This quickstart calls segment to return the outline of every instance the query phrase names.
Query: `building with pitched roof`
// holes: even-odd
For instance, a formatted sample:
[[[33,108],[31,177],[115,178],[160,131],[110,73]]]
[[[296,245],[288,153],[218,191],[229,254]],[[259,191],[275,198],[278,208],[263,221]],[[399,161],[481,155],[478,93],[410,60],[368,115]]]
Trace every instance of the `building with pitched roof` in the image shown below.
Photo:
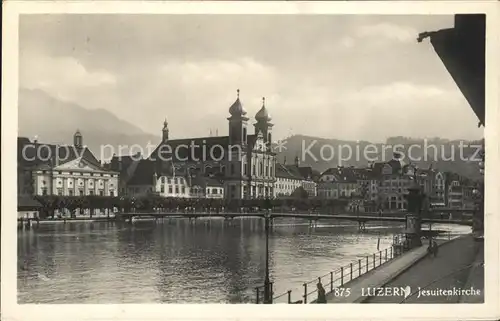
[[[475,207],[473,196],[474,189],[476,188],[475,183],[471,180],[458,174],[449,172],[444,172],[445,178],[444,194],[445,203],[446,207],[450,208],[459,209],[471,209]]]
[[[38,217],[39,217],[39,213],[42,208],[42,204],[40,204],[37,200],[32,197],[27,196],[23,195],[23,196],[18,195],[18,201],[17,205],[18,211],[18,220],[19,218],[26,219],[32,219]]]
[[[83,137],[78,129],[73,137],[74,141],[73,145],[58,145],[43,143],[23,137],[18,137],[18,196],[36,195],[82,196],[87,195],[118,196],[119,173],[103,167],[91,151],[83,145]]]
[[[249,119],[240,99],[240,93],[238,89],[236,99],[229,109],[228,126],[228,136],[203,137],[180,139],[171,139],[167,121],[165,120],[162,130],[162,140],[155,150],[147,157],[148,162],[140,163],[134,171],[127,176],[126,189],[134,188],[138,194],[143,194],[147,188],[153,189],[153,176],[162,177],[167,181],[176,177],[185,179],[187,189],[189,183],[188,178],[193,176],[202,177],[215,177],[222,182],[224,190],[223,195],[227,199],[273,198],[275,194],[276,168],[275,153],[271,151],[272,133],[273,125],[263,98],[261,109],[255,114],[254,134],[249,133]],[[218,187],[202,184],[206,188],[214,189],[218,191]],[[182,191],[184,185],[180,185],[178,191]],[[159,173],[163,170],[169,173]],[[213,179],[208,181],[214,183]]]
[[[286,197],[291,196],[298,187],[302,187],[307,193],[308,197],[316,197],[317,193],[314,170],[309,166],[300,166],[300,162],[298,156],[296,156],[293,164],[286,164],[286,157],[283,164],[277,163],[276,168],[276,182],[275,186],[276,192],[276,197]]]
[[[331,168],[322,173],[319,179],[318,186],[318,195],[320,198],[331,199],[350,198],[357,195],[360,191],[358,184],[358,177],[355,169],[351,167],[338,166],[335,168]]]
[[[191,177],[190,184],[191,193],[192,197],[203,198],[220,199],[224,199],[224,185],[223,181],[214,177],[199,176]]]
[[[298,172],[295,168],[288,166],[286,164],[276,163],[276,181],[275,188],[276,192],[275,196],[278,198],[291,196],[294,191],[298,188],[302,186],[303,177]]]
[[[417,177],[418,182],[421,187],[422,191],[429,197],[430,203],[432,207],[446,207],[446,201],[445,195],[446,178],[445,173],[433,168],[432,165],[427,169],[416,169]]]
[[[384,164],[381,170],[381,180],[379,190],[379,203],[382,208],[390,210],[402,210],[407,209],[407,195],[409,187],[413,186],[414,181],[415,165],[411,164],[406,164],[403,159],[403,154],[395,152],[392,159]]]

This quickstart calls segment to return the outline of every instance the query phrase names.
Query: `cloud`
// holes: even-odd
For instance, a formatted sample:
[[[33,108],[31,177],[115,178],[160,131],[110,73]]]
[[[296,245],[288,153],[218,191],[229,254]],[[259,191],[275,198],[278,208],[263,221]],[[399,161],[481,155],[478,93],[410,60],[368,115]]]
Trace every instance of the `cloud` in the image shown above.
[[[170,62],[165,64],[160,68],[165,77],[174,78],[181,81],[186,86],[209,86],[214,87],[229,84],[239,84],[245,87],[259,87],[258,83],[265,83],[269,86],[272,86],[276,79],[276,74],[272,67],[264,65],[248,57],[231,60],[213,60],[177,62]]]
[[[116,84],[116,79],[114,75],[105,71],[89,71],[76,59],[72,57],[52,57],[45,55],[39,55],[32,53],[21,52],[20,57],[20,85],[25,88],[32,89],[41,89],[56,97],[67,100],[75,100],[79,95],[79,93],[94,89],[100,89],[104,86],[112,86]]]
[[[387,23],[377,23],[379,24],[367,25],[363,25],[357,28],[356,33],[357,38],[372,38],[370,37],[383,38],[389,40],[401,42],[415,42],[418,32],[416,29],[405,26],[400,26],[395,24]]]
[[[434,101],[439,100],[450,100],[455,102],[460,99],[460,93],[458,90],[452,91],[445,90],[441,88],[427,85],[416,84],[409,82],[396,82],[387,84],[375,86],[369,86],[358,89],[360,90],[347,92],[337,98],[340,100],[351,103],[360,102],[368,103],[373,105],[384,104],[393,104],[399,102],[430,100]]]
[[[416,42],[416,38],[419,32],[414,28],[397,24],[381,22],[381,23],[362,25],[354,28],[349,34],[342,37],[339,42],[340,47],[348,49],[360,44],[366,44],[367,42],[372,45],[377,44],[386,44],[387,42],[396,43],[402,43],[407,44]]]
[[[275,137],[284,137],[291,130],[296,133],[354,139],[376,139],[394,135],[408,135],[425,136],[430,127],[437,129],[435,136],[449,136],[452,131],[459,136],[475,135],[476,119],[439,58],[428,44],[417,44],[414,38],[420,31],[449,26],[453,19],[433,16],[391,16],[279,15],[275,16],[229,15],[214,16],[208,15],[183,16],[153,15],[99,15],[44,17],[33,15],[22,18],[20,27],[21,85],[28,88],[39,88],[56,97],[71,101],[87,108],[103,108],[135,124],[146,132],[160,134],[163,118],[168,117],[172,137],[188,137],[206,135],[210,129],[218,128],[220,134],[227,134],[228,107],[235,101],[237,88],[241,89],[241,99],[251,119],[261,106],[263,95],[273,117]],[[455,115],[461,120],[444,126],[441,118],[451,110],[461,111]],[[424,122],[433,122],[433,126],[407,123],[416,119]],[[423,111],[436,117],[420,117]],[[471,128],[460,124],[471,122]]]

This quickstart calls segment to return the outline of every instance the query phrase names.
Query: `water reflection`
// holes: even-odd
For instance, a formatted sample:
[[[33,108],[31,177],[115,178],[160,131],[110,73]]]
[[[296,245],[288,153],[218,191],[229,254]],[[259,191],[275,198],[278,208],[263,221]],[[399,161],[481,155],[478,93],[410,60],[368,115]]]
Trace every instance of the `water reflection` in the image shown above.
[[[220,219],[190,221],[182,219],[173,219],[160,222],[137,222],[132,225],[109,223],[78,223],[42,225],[38,228],[18,233],[18,299],[20,303],[142,303],[147,302],[188,303],[231,303],[254,302],[254,287],[262,284],[265,271],[265,237],[263,220],[243,218],[231,222]],[[392,240],[392,234],[400,232],[400,225],[367,225],[367,230],[361,233],[357,229],[357,225],[349,222],[322,223],[311,228],[306,220],[283,219],[275,221],[269,243],[270,255],[270,271],[276,294],[289,290],[300,291],[303,283],[377,251],[377,244],[380,236],[380,250],[388,247]]]

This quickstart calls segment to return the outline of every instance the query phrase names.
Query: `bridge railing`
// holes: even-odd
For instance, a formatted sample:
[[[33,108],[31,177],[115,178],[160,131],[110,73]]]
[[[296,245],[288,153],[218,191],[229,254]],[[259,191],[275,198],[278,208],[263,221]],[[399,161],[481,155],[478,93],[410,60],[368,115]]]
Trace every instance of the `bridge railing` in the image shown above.
[[[126,213],[138,213],[136,214],[145,213],[168,214],[172,213],[187,214],[204,214],[215,213],[219,214],[230,213],[264,213],[268,211],[263,208],[241,208],[209,207],[205,208],[189,207],[166,208],[162,207],[156,207],[158,208],[145,209],[131,208],[127,210],[123,209],[123,208],[117,212]],[[275,208],[270,212],[277,213],[293,213],[308,214],[312,216],[317,215],[327,215],[348,214],[354,216],[404,216],[408,211],[361,212],[341,211],[337,213],[334,212],[310,209],[295,210],[279,208]],[[462,213],[461,217],[468,216],[465,214],[474,211],[467,209],[434,209],[429,211],[431,218],[450,218],[444,215],[456,212]]]
[[[302,293],[294,292],[290,290],[273,297],[273,303],[303,303],[305,304],[315,300],[317,297],[317,283],[321,283],[327,293],[333,293],[338,295],[342,295],[343,287],[349,282],[371,271],[389,261],[399,256],[407,250],[404,242],[394,244],[390,247],[359,259],[310,281],[303,283],[302,288]]]

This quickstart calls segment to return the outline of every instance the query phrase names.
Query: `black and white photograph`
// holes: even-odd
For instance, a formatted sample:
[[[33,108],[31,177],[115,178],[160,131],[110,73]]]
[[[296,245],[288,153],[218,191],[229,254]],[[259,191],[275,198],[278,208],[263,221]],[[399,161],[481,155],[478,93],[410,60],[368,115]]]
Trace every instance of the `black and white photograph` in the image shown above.
[[[341,14],[297,11],[300,7],[285,7],[286,15],[270,9],[248,13],[226,5],[239,13],[217,12],[224,4],[190,12],[113,12],[104,11],[78,12],[77,7],[17,15],[15,78],[12,92],[13,104],[2,108],[2,116],[12,108],[11,133],[2,136],[2,167],[9,177],[11,191],[1,193],[17,206],[17,217],[2,205],[2,222],[9,214],[9,239],[2,230],[2,253],[8,242],[16,261],[2,261],[2,302],[8,294],[16,307],[75,304],[85,306],[119,304],[203,304],[281,306],[287,305],[338,304],[329,311],[336,311],[344,304],[373,304],[404,304],[397,309],[413,308],[414,316],[431,306],[483,307],[496,298],[486,296],[485,284],[498,287],[498,279],[486,282],[485,253],[488,241],[498,246],[498,236],[488,234],[488,213],[499,208],[484,202],[491,197],[485,183],[497,164],[485,166],[486,158],[498,160],[498,143],[485,126],[496,126],[490,116],[499,114],[487,100],[486,56],[492,20],[486,12],[487,2],[475,12],[458,11]],[[16,147],[17,175],[3,161]],[[6,266],[11,264],[13,292],[5,292]],[[498,257],[486,259],[498,271]]]

